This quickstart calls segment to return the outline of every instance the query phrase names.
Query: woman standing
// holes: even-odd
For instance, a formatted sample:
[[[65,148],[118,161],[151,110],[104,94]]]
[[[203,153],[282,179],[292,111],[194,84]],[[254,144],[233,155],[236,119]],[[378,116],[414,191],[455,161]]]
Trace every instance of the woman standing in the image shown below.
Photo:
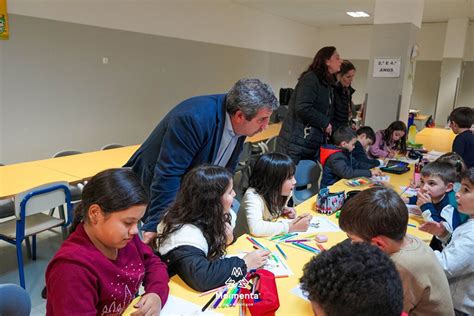
[[[284,122],[277,141],[277,151],[288,154],[296,164],[303,159],[317,160],[319,155],[319,149],[322,144],[326,142],[326,137],[332,134],[331,118],[333,113],[333,92],[334,74],[340,70],[341,60],[336,48],[332,47],[324,47],[317,52],[311,65],[300,76],[289,103],[289,110]]]
[[[340,127],[351,126],[350,122],[352,110],[352,95],[355,91],[351,86],[352,81],[355,75],[356,70],[354,65],[348,60],[344,60],[341,65],[340,70],[336,75],[337,81],[334,87],[334,114],[331,123],[332,127],[334,131]]]

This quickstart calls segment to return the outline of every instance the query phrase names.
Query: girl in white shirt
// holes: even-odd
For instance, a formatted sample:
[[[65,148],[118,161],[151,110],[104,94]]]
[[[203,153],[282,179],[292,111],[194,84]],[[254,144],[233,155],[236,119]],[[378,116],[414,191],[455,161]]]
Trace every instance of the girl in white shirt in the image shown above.
[[[286,206],[296,181],[294,177],[295,170],[295,166],[291,158],[284,154],[278,153],[269,153],[259,157],[254,166],[249,182],[250,186],[245,193],[238,213],[236,227],[234,233],[236,237],[246,233],[259,237],[271,236],[283,233],[306,231],[311,221],[311,215],[306,213],[297,217],[294,209]],[[279,220],[281,215],[294,220],[290,221]]]

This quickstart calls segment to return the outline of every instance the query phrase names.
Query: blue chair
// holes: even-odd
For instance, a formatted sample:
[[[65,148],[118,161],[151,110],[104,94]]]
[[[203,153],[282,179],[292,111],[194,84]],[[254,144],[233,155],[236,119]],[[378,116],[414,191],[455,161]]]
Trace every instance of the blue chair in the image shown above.
[[[36,261],[36,235],[39,233],[55,227],[66,227],[70,225],[72,217],[71,193],[67,182],[56,182],[36,187],[20,193],[15,196],[15,218],[4,222],[0,223],[0,239],[16,246],[17,257],[20,281],[21,286],[25,288],[24,270],[23,263],[22,244],[28,237],[32,236],[32,259]],[[67,212],[67,218],[63,219],[55,217],[42,213],[50,209],[58,207],[64,209],[64,204],[66,204]]]
[[[301,160],[296,167],[295,176],[296,182],[295,186],[293,190],[293,199],[295,206],[303,202],[319,192],[319,185],[321,174],[321,168],[319,164],[314,161],[310,160]]]
[[[26,290],[22,288],[15,284],[0,284],[0,315],[30,316],[31,307],[31,300]]]

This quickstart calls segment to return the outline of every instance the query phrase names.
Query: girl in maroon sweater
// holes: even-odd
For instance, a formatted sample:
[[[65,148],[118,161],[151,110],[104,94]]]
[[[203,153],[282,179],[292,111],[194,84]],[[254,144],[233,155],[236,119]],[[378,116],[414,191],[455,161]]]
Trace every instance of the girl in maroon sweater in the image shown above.
[[[74,231],[63,244],[48,266],[46,273],[47,301],[47,315],[120,315],[138,293],[139,287],[143,283],[146,291],[136,306],[138,315],[158,315],[168,296],[168,276],[166,266],[139,238],[137,224],[144,214],[148,201],[148,197],[139,180],[133,172],[127,169],[111,169],[102,172],[93,177],[83,190],[82,201],[76,208],[73,227]]]

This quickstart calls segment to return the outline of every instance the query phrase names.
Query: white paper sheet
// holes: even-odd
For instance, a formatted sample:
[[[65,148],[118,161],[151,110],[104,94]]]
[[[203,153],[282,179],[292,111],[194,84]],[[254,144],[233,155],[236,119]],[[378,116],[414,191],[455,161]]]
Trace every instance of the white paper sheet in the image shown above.
[[[301,289],[300,285],[297,286],[290,291],[290,293],[297,296],[306,301],[310,301],[308,299],[303,293]]]
[[[326,218],[321,216],[314,216],[311,221],[310,225],[307,231],[301,233],[314,233],[333,232],[337,232],[341,231],[339,227],[335,224]],[[285,221],[291,222],[293,220],[285,219]]]
[[[223,315],[212,310],[206,310],[205,312],[201,312],[202,306],[195,304],[183,299],[176,297],[172,295],[169,295],[168,299],[165,305],[161,311],[159,315],[168,316],[185,316],[192,315],[190,316],[197,315],[208,315],[212,316]]]
[[[288,265],[280,255],[280,254],[276,252],[272,252],[272,254],[268,257],[267,262],[263,267],[263,269],[265,269],[271,272],[276,276],[274,277],[286,277],[292,275],[293,275],[293,273],[291,269]],[[225,256],[227,257],[238,256],[239,258],[243,258],[247,253],[245,252],[241,252],[243,253],[233,254],[229,254]],[[274,259],[276,258],[277,260]]]

